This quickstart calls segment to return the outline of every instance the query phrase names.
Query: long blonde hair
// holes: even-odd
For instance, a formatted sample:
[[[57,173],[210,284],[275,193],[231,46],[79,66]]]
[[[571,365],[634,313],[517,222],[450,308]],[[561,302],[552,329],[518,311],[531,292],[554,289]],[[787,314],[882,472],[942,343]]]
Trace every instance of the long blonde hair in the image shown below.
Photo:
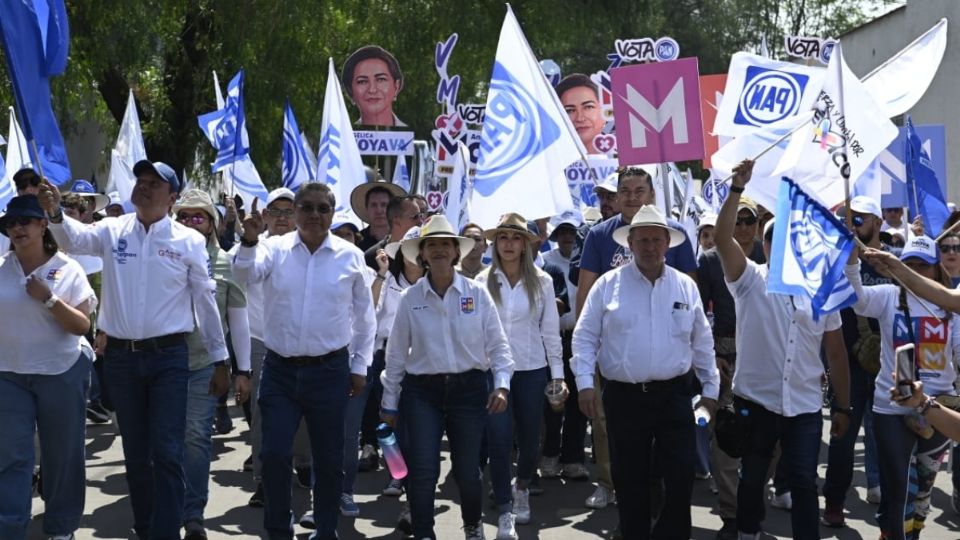
[[[528,241],[524,247],[520,261],[521,277],[527,296],[531,314],[535,312],[543,301],[539,275],[533,259],[531,245]],[[486,282],[488,290],[495,303],[500,307],[502,300],[499,280],[494,271],[502,268],[497,246],[499,234],[493,240],[492,258],[491,265],[482,272],[486,274]]]

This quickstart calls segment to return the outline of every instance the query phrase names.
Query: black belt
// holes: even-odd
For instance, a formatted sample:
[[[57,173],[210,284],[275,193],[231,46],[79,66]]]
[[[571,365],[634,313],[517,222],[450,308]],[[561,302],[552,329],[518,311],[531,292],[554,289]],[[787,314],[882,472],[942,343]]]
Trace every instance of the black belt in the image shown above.
[[[116,338],[108,336],[107,348],[119,348],[126,352],[141,352],[145,351],[154,352],[163,348],[180,345],[185,342],[185,333],[175,333],[156,337],[143,339],[126,339]]]
[[[413,374],[409,373],[405,374],[404,379],[410,379],[411,381],[423,384],[435,384],[439,383],[446,384],[452,382],[461,382],[486,373],[487,372],[477,369],[472,369],[467,371],[458,373],[426,374]]]
[[[613,380],[606,380],[606,386],[612,385],[621,386],[627,389],[648,393],[660,392],[674,389],[680,386],[686,382],[686,376],[682,375],[668,380],[649,381],[636,383],[629,383]]]
[[[314,365],[319,365],[347,354],[347,346],[318,356],[296,356],[288,357],[282,356],[275,352],[268,350],[277,360],[284,364],[300,367]]]

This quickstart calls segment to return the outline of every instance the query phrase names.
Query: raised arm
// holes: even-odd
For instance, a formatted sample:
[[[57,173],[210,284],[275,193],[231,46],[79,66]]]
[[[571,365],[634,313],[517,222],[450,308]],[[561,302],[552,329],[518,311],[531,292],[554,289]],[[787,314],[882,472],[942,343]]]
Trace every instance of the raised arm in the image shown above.
[[[733,236],[740,199],[744,188],[751,178],[753,165],[753,160],[744,160],[734,168],[734,176],[731,183],[730,192],[723,204],[717,219],[715,239],[717,252],[719,256],[724,275],[728,282],[734,282],[738,280],[746,268],[747,260],[745,255]]]
[[[921,276],[902,263],[894,254],[869,248],[862,253],[863,258],[869,262],[878,270],[892,275],[901,281],[906,288],[912,291],[919,297],[925,300],[936,304],[944,309],[960,314],[960,290],[946,288],[939,283]]]

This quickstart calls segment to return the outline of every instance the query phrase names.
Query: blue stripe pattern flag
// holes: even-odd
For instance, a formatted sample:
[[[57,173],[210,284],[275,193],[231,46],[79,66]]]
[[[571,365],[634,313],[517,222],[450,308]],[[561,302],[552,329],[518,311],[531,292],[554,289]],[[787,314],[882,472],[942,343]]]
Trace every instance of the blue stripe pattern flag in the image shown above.
[[[69,33],[64,0],[5,0],[0,3],[0,30],[10,78],[25,137],[36,144],[36,149],[30,146],[29,150],[35,164],[53,184],[62,185],[73,180],[63,139],[52,108],[49,84],[49,77],[62,73],[66,67],[69,48]]]
[[[337,74],[335,70],[332,58],[328,62],[328,74],[321,125],[318,158],[317,181],[328,184],[334,194],[337,205],[336,212],[355,224],[359,224],[359,219],[353,211],[350,204],[350,196],[354,188],[366,181],[366,174],[345,103]]]
[[[288,99],[285,108],[283,134],[282,159],[282,176],[283,186],[295,191],[302,183],[316,180],[315,171],[311,166],[311,160],[306,151],[307,146],[301,139],[301,132],[299,128],[291,105]]]
[[[218,153],[212,167],[213,172],[219,171],[249,154],[249,140],[246,128],[243,101],[244,70],[242,68],[228,85],[226,100],[223,107],[215,111],[198,116],[199,126]]]
[[[854,245],[854,237],[830,211],[808,195],[791,179],[784,177],[781,181],[770,261],[770,270],[767,288],[768,292],[804,297],[810,301],[812,316],[815,321],[821,316],[851,305],[856,302],[856,293],[843,273],[843,268]]]
[[[925,150],[909,116],[907,116],[906,159],[907,197],[909,208],[909,215],[911,219],[918,215],[922,217],[925,233],[931,237],[936,237],[942,230],[950,214],[929,156]]]

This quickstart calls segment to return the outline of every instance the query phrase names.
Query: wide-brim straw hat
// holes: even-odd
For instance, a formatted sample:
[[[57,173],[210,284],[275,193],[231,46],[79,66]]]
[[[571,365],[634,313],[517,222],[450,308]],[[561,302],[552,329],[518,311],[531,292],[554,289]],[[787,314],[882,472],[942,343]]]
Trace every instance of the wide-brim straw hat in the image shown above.
[[[509,213],[502,216],[500,221],[495,228],[486,230],[483,233],[484,238],[492,243],[500,232],[515,232],[521,234],[529,241],[535,241],[539,239],[539,236],[529,231],[526,218],[516,213]]]
[[[622,226],[616,229],[613,233],[613,239],[622,246],[629,248],[628,239],[631,230],[638,227],[649,226],[659,227],[668,231],[670,236],[670,242],[669,247],[674,247],[683,243],[686,238],[684,234],[668,225],[662,212],[655,205],[644,205],[640,209],[634,216],[629,225]]]
[[[386,189],[391,195],[391,197],[402,197],[408,195],[406,191],[398,185],[381,180],[381,181],[366,182],[353,189],[350,195],[350,203],[354,213],[365,223],[371,223],[365,206],[367,194],[373,189],[378,188]]]
[[[404,239],[400,244],[401,251],[406,259],[414,264],[418,264],[417,260],[419,253],[421,243],[428,238],[450,238],[456,240],[459,246],[460,255],[463,256],[470,252],[475,244],[474,240],[457,234],[444,215],[438,214],[433,216],[419,228],[419,235],[415,238]]]

